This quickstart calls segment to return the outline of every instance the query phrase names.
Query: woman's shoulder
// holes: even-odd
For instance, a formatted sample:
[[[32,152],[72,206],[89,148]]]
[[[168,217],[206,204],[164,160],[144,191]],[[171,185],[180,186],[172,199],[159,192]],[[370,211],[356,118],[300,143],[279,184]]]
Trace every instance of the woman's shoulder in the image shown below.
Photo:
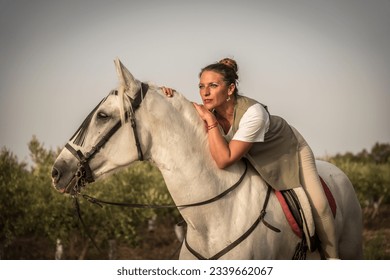
[[[240,95],[238,95],[237,98],[237,108],[240,110],[246,111],[250,108],[253,107],[252,110],[254,109],[263,111],[264,110],[268,112],[268,110],[267,106],[252,98]]]
[[[266,115],[267,113],[267,111],[265,107],[260,103],[256,103],[252,105],[245,111],[247,112],[243,115],[249,114],[248,113],[252,115]]]
[[[254,104],[259,103],[258,101],[252,98],[246,96],[238,95],[237,96],[237,104],[243,104],[248,105],[250,106]]]

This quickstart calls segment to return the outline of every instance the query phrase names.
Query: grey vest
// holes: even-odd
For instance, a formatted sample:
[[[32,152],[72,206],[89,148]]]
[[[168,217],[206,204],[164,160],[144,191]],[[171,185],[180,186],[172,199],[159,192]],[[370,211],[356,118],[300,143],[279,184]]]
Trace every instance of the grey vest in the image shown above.
[[[295,188],[301,186],[299,178],[299,165],[298,142],[292,130],[287,122],[282,118],[278,116],[270,115],[270,124],[269,129],[265,136],[264,142],[256,142],[245,157],[248,158],[253,166],[265,181],[275,189],[280,190],[285,190]],[[238,129],[240,120],[249,107],[259,102],[244,96],[238,96],[235,105],[233,127],[233,135]],[[267,107],[261,104],[268,111]]]

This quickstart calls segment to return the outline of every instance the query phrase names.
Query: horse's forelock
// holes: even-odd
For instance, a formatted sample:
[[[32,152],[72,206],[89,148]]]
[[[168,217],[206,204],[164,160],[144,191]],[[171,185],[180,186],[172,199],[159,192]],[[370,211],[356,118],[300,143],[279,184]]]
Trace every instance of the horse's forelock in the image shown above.
[[[83,146],[86,135],[87,135],[89,126],[91,121],[94,114],[100,106],[106,99],[107,98],[103,98],[99,103],[89,114],[83,122],[70,139],[70,140],[74,139],[73,142],[75,144],[79,146]]]

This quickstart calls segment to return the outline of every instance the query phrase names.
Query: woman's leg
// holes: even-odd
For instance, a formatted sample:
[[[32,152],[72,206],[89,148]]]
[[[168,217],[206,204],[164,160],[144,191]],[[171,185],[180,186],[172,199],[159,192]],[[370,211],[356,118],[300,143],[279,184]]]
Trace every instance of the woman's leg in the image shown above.
[[[303,186],[306,191],[312,207],[313,216],[317,233],[321,243],[321,247],[323,250],[326,258],[339,258],[338,243],[336,236],[335,221],[324,191],[317,172],[314,155],[311,149],[305,140],[295,128],[292,128],[298,140],[299,145],[300,167],[300,179]]]

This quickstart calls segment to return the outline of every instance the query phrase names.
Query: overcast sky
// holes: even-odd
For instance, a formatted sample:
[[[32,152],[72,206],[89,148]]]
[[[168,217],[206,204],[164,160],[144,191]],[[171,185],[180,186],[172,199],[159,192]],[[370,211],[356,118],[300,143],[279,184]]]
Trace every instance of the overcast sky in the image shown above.
[[[48,148],[62,147],[94,106],[118,84],[113,61],[117,56],[138,79],[172,87],[181,92],[192,101],[200,101],[197,88],[199,71],[203,67],[224,57],[232,57],[239,63],[240,89],[241,93],[268,105],[272,113],[283,117],[300,131],[312,147],[317,157],[371,148],[377,142],[390,143],[390,0],[322,0],[192,1],[165,1],[161,0],[121,1],[0,0],[0,147],[5,146],[22,160],[28,160],[29,154],[27,144],[34,134]]]

